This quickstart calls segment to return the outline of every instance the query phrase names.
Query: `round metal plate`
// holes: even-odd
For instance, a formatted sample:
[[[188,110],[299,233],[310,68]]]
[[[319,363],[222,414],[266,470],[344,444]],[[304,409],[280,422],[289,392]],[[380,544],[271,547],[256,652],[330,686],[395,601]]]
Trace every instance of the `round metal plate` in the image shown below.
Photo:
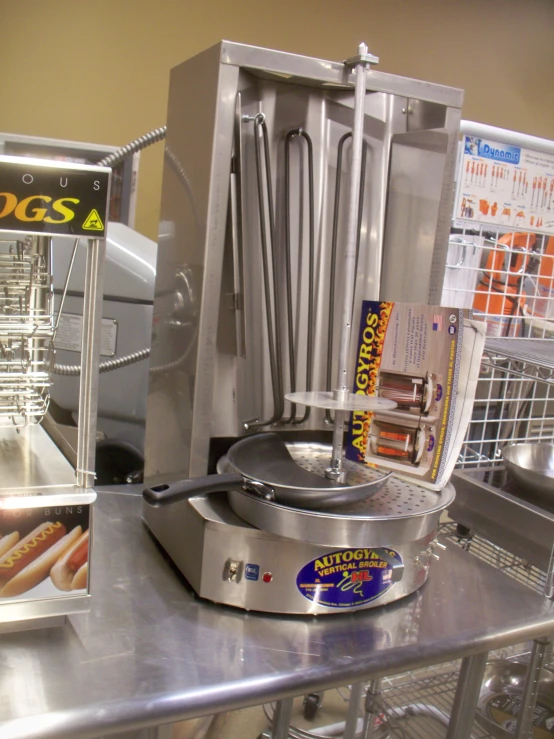
[[[391,400],[374,396],[360,395],[352,393],[344,400],[338,400],[334,398],[332,392],[324,391],[300,391],[297,392],[285,394],[285,398],[290,401],[297,404],[325,409],[334,410],[354,411],[359,410],[381,410],[379,411],[391,410],[397,407],[397,403]]]

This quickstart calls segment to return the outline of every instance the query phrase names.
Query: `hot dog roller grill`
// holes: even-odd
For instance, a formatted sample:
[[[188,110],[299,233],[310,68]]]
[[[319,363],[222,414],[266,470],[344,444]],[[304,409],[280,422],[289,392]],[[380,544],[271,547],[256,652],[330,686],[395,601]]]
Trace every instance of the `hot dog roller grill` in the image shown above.
[[[362,43],[354,58],[340,64],[225,41],[171,70],[161,216],[163,236],[158,251],[146,433],[144,522],[200,597],[246,609],[299,614],[336,613],[384,604],[413,592],[425,582],[433,558],[438,557],[437,523],[455,493],[450,483],[439,494],[390,476],[374,486],[371,497],[355,494],[384,474],[346,461],[341,448],[348,411],[358,407],[353,397],[354,351],[350,327],[359,325],[362,298],[439,304],[445,264],[462,91],[374,71],[377,60]],[[173,285],[178,274],[188,275],[180,321],[176,323]],[[217,472],[221,476],[207,481],[211,493],[190,497],[195,478]],[[293,492],[308,489],[317,478],[315,503],[300,508]],[[337,490],[348,491],[337,506],[328,500]],[[178,489],[170,505],[159,502]],[[246,481],[237,483],[237,469]]]
[[[0,631],[56,625],[64,621],[65,615],[89,609],[89,589],[79,584],[79,589],[59,589],[49,577],[50,559],[68,550],[66,543],[90,529],[94,499],[94,472],[97,394],[106,216],[111,169],[20,157],[0,156],[0,375],[0,460],[2,481],[0,487]],[[84,299],[77,464],[75,472],[40,425],[49,405],[58,321],[53,302],[52,267],[57,252],[52,247],[53,236],[72,238],[75,255],[79,237],[87,238],[87,255],[84,279]],[[28,561],[41,563],[40,573],[29,580],[25,571]],[[88,559],[85,547],[78,557]],[[6,546],[13,541],[13,549]]]

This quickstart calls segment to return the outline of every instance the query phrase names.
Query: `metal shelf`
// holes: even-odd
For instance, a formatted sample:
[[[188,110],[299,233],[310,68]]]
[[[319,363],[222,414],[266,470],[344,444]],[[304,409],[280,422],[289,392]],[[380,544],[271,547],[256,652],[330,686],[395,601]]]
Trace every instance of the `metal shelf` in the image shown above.
[[[548,339],[498,338],[488,338],[484,349],[489,361],[485,361],[485,365],[490,364],[499,369],[505,369],[506,373],[554,384],[554,343]],[[507,360],[511,361],[506,367],[502,368],[501,364]],[[530,368],[525,366],[530,364]]]
[[[538,593],[543,594],[546,580],[545,572],[498,546],[477,535],[471,534],[467,536],[458,534],[456,523],[441,524],[440,533],[478,558],[482,560]]]

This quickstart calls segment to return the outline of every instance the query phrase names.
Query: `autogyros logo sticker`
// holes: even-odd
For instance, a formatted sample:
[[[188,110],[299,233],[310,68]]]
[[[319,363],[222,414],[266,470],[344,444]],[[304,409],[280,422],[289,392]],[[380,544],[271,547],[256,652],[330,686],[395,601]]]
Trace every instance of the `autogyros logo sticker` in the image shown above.
[[[393,567],[390,561],[391,558],[401,565],[403,560],[397,551],[387,548],[350,548],[331,552],[307,563],[299,572],[296,580],[297,588],[304,597],[320,605],[335,608],[346,608],[363,605],[380,597],[393,585]]]

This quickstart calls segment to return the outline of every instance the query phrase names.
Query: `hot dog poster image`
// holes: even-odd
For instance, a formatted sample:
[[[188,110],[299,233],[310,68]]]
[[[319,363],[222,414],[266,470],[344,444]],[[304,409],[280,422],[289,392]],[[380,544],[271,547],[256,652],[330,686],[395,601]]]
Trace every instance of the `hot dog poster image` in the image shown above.
[[[88,585],[90,505],[71,505],[56,507],[40,508],[0,509],[0,601],[48,599],[88,593]]]

